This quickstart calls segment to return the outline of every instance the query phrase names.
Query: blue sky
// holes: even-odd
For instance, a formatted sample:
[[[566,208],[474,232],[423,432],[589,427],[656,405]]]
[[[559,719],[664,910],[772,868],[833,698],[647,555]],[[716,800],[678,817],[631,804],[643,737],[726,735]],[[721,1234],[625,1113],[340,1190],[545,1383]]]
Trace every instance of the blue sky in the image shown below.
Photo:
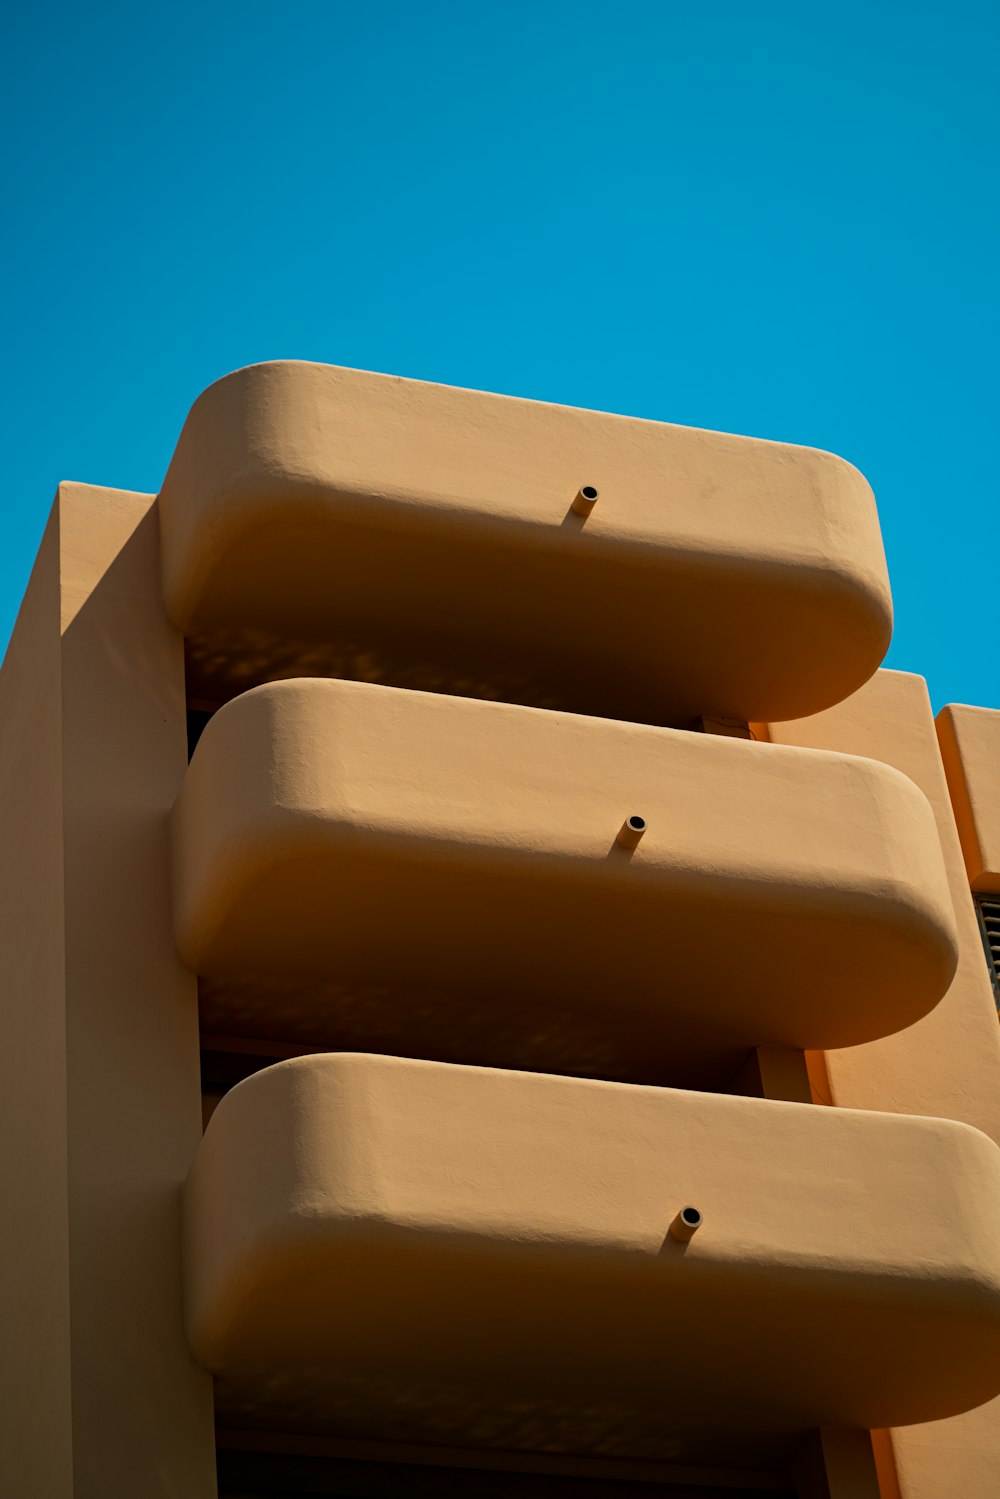
[[[927,675],[933,700],[1000,706],[998,442],[998,6],[986,3],[672,3],[668,0],[449,0],[285,3],[37,4],[9,19],[2,110],[13,149],[4,238],[8,421],[0,514],[0,646],[11,625],[58,479],[157,490],[188,405],[209,382],[238,365],[281,356],[324,361],[820,446],[847,456],[866,473],[878,497],[898,617],[888,664]]]

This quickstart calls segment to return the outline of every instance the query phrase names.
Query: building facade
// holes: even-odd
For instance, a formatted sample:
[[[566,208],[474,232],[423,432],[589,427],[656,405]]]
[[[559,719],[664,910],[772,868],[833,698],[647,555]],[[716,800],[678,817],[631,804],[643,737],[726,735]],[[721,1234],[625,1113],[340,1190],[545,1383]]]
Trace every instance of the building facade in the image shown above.
[[[159,496],[61,485],[0,678],[0,928],[7,958],[4,1149],[6,1322],[0,1473],[18,1499],[406,1494],[988,1499],[1000,1491],[1000,712],[952,706],[934,720],[922,678],[879,668],[891,635],[891,601],[874,500],[856,469],[819,451],[290,361],[251,367],[216,383],[192,407]]]

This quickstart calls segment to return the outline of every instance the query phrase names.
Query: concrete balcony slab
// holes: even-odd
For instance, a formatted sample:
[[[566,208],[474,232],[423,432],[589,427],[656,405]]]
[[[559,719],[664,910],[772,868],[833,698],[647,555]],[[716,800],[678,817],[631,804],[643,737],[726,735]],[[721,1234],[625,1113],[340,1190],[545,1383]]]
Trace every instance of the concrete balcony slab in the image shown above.
[[[383,1050],[393,1050],[415,1012],[423,1049],[464,1016],[466,1060],[497,1062],[490,1040],[514,1014],[522,1056],[542,1070],[561,1070],[558,1041],[567,1027],[628,1036],[631,1048],[652,1058],[693,1048],[844,1047],[900,1030],[928,1012],[945,993],[956,965],[954,918],[931,807],[913,783],[887,766],[859,758],[353,683],[303,679],[260,687],[231,702],[212,718],[194,755],[174,811],[174,918],[179,954],[209,983],[228,985],[237,1006],[241,987],[272,979],[299,985],[299,1004],[350,1008],[346,997],[322,999],[329,980],[377,992]],[[232,1032],[254,1034],[242,1015],[234,1014]],[[225,1005],[212,1028],[226,1030]]]
[[[801,717],[842,700],[874,673],[890,641],[891,601],[874,499],[864,478],[845,461],[818,450],[311,364],[282,362],[243,368],[210,387],[192,407],[159,496],[166,608],[189,639],[189,670],[206,696],[288,673],[290,664],[329,658],[329,673],[661,724],[682,724],[706,713],[759,721]]]
[[[185,1191],[186,1320],[194,1356],[217,1376],[218,1407],[227,1423],[338,1431],[380,1439],[670,1458],[713,1429],[755,1442],[820,1426],[863,1428],[929,1421],[975,1406],[1000,1391],[1000,1152],[979,1132],[950,1122],[356,1055],[325,1055],[283,1063],[257,1074],[226,1095],[210,1124]],[[685,1205],[699,1209],[702,1224],[683,1242],[670,1228]]]

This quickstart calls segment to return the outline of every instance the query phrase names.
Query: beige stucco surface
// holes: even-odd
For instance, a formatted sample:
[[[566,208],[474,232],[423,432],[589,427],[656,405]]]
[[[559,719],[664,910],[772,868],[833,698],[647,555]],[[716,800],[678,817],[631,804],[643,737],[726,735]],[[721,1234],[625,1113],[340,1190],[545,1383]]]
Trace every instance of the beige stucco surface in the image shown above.
[[[943,708],[937,719],[939,742],[971,888],[977,892],[1000,894],[1000,711],[957,705]]]
[[[552,1393],[578,1410],[560,1421],[563,1438],[591,1450],[634,1442],[639,1456],[717,1411],[754,1433],[925,1420],[980,1402],[1000,1388],[1000,1150],[980,1133],[946,1122],[367,1056],[331,1054],[285,1062],[255,1075],[228,1094],[213,1116],[185,1192],[186,1319],[193,1350],[234,1391],[256,1374],[256,1399],[291,1421],[352,1420],[372,1434],[447,1427],[456,1442],[491,1421],[499,1433],[519,1410],[524,1431],[537,1431]],[[686,1245],[669,1236],[670,1221],[689,1203],[704,1219]]]
[[[420,661],[424,679],[453,685],[499,675],[545,705],[663,724],[718,712],[748,719],[787,718],[838,701],[867,678],[884,656],[891,629],[891,603],[875,506],[868,484],[849,463],[815,450],[312,364],[279,362],[242,369],[211,386],[192,407],[160,494],[165,598],[170,616],[204,655],[265,655],[297,637],[340,643],[345,653],[398,682]],[[586,520],[570,511],[583,483],[597,486],[601,496]]]
[[[1000,891],[1000,714],[958,706],[933,719],[922,679],[877,668],[892,616],[873,496],[856,469],[814,450],[286,361],[236,372],[196,401],[159,497],[63,484],[0,677],[0,933],[7,981],[0,1103],[0,1165],[11,1230],[0,1237],[7,1306],[0,1348],[0,1491],[28,1499],[215,1499],[212,1379],[190,1350],[219,1375],[217,1415],[233,1441],[331,1443],[336,1452],[451,1454],[458,1464],[554,1462],[551,1472],[764,1488],[786,1480],[811,1499],[991,1499],[1000,1479],[1000,1177],[1000,1034],[969,889]],[[327,1052],[263,1071],[224,1097],[202,1142],[198,1025],[237,1069],[305,1049]],[[185,707],[217,712],[186,767]],[[706,1215],[686,1244],[668,1231],[686,1201]],[[633,813],[648,825],[627,847],[619,831]],[[599,487],[596,504],[572,508],[580,484]]]
[[[894,1110],[918,1115],[932,1112],[972,1124],[1000,1142],[1000,1036],[993,997],[924,679],[907,673],[881,670],[867,686],[835,709],[800,722],[770,726],[776,741],[872,756],[903,771],[921,787],[933,806],[955,907],[960,946],[959,967],[945,1000],[922,1020],[896,1035],[853,1048],[825,1053],[832,1102],[842,1107]],[[994,1401],[964,1416],[892,1433],[901,1499],[994,1499],[1000,1467],[1000,1402]]]
[[[196,987],[175,958],[169,921],[167,817],[186,762],[182,642],[166,622],[159,598],[159,547],[152,497],[80,485],[62,485],[41,560],[0,679],[0,693],[25,719],[4,740],[3,948],[15,986],[7,1022],[15,1042],[4,1049],[4,1095],[17,1114],[3,1140],[16,1159],[9,1178],[18,1232],[4,1235],[3,1262],[11,1316],[2,1343],[16,1376],[0,1424],[11,1450],[1,1486],[19,1499],[135,1499],[135,1495],[210,1499],[215,1490],[211,1387],[185,1347],[180,1314],[179,1191],[201,1133]]]
[[[684,1044],[810,1046],[862,1040],[907,1025],[939,1000],[955,969],[954,923],[932,813],[922,793],[905,778],[871,761],[367,685],[309,679],[259,687],[217,713],[200,740],[174,813],[174,913],[179,949],[188,966],[211,977],[260,972],[303,973],[467,994],[468,1009],[491,1012],[512,992],[534,1005],[538,1023],[569,995],[585,1015],[613,1004],[616,1027],[636,1030],[646,1047]],[[634,812],[648,828],[631,850],[616,841],[623,821]],[[741,962],[740,983],[716,959],[722,930]]]
[[[995,1008],[925,683],[919,675],[882,670],[867,686],[838,707],[806,720],[769,726],[774,742],[872,757],[901,771],[922,789],[933,809],[952,898],[959,941],[959,966],[946,996],[926,1017],[896,1034],[865,1045],[827,1053],[826,1060],[837,1105],[921,1114],[932,1112],[972,1124],[1000,1142],[1000,1043]]]
[[[72,1386],[70,1366],[70,1336],[68,1172],[62,862],[62,736],[59,638],[59,520],[57,512],[49,522],[0,679],[0,801],[5,813],[0,872],[0,939],[4,955],[4,1046],[0,1056],[0,1158],[5,1204],[5,1228],[0,1231],[0,1260],[5,1288],[0,1357],[0,1476],[26,1499],[64,1498],[73,1492]]]

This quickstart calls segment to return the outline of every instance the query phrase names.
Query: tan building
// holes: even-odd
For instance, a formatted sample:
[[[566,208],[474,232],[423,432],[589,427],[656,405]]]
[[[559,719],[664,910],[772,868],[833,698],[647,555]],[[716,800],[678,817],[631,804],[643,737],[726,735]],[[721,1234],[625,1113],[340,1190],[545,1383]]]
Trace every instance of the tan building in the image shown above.
[[[879,669],[891,634],[891,603],[874,501],[856,469],[816,451],[301,363],[240,370],[212,387],[193,406],[159,497],[66,483],[60,489],[0,679],[3,842],[5,1315],[0,1491],[18,1499],[208,1499],[221,1495],[703,1496],[707,1499],[994,1499],[1000,1491],[1000,1043],[993,987],[1000,940],[1000,713],[951,707],[934,723],[922,679]]]

